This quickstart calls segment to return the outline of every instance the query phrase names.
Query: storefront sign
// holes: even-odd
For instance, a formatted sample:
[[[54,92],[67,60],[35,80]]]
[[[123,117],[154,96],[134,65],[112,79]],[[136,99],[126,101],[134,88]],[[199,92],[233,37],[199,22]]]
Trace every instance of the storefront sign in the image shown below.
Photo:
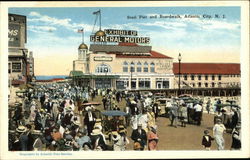
[[[97,56],[99,57],[94,57],[94,61],[112,61],[114,59],[111,57],[99,56],[101,57]]]

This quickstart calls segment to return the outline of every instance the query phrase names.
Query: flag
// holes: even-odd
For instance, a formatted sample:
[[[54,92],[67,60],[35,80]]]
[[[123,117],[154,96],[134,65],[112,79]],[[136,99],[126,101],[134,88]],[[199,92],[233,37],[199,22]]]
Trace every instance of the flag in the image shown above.
[[[78,32],[79,33],[83,33],[83,29],[78,29],[77,33]]]
[[[97,11],[92,13],[95,14],[99,14],[100,12],[100,10]]]

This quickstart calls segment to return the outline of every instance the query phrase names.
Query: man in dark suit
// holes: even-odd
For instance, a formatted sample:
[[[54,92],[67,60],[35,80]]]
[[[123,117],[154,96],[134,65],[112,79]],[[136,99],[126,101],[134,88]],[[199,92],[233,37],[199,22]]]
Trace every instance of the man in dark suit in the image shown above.
[[[131,138],[134,142],[135,144],[136,142],[140,143],[141,148],[140,149],[140,150],[144,150],[145,147],[147,143],[147,135],[144,129],[142,129],[142,124],[138,124],[138,128],[135,130],[133,130],[131,137]]]
[[[84,125],[88,126],[87,127],[88,133],[88,135],[90,135],[93,129],[95,123],[96,117],[96,115],[92,112],[91,107],[86,107],[87,112],[84,117]]]

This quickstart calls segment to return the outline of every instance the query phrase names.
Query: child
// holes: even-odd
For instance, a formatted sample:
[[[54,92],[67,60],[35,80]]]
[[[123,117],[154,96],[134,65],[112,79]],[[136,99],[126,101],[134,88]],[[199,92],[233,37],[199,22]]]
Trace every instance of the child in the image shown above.
[[[206,150],[210,150],[211,145],[211,141],[215,139],[213,138],[209,135],[209,131],[207,130],[205,130],[204,133],[204,135],[202,139],[202,144]]]

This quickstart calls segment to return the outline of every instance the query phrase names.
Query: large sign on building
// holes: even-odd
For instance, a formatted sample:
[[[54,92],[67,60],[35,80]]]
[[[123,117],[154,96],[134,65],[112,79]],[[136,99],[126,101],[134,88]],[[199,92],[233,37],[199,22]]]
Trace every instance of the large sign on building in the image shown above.
[[[149,44],[150,42],[150,38],[148,37],[137,37],[138,34],[137,31],[131,30],[122,30],[106,29],[105,31],[104,29],[105,35],[101,36],[95,35],[91,35],[90,37],[90,41],[93,42],[106,42],[127,43],[138,43]]]
[[[9,14],[9,18],[8,33],[8,41],[9,47],[19,47],[23,46],[23,44],[21,44],[26,42],[26,16],[17,15],[13,14]],[[21,40],[21,37],[24,37],[24,41]]]

